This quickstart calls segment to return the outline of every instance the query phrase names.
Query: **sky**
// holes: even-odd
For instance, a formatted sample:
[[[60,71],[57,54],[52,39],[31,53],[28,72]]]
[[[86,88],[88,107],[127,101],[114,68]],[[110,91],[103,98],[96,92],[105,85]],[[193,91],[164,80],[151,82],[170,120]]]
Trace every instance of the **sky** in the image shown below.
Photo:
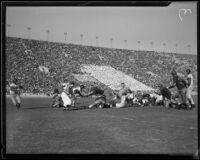
[[[10,24],[12,26],[6,28],[6,36],[35,39],[38,40],[47,40],[56,42],[69,43],[107,47],[138,50],[149,50],[182,53],[193,54],[197,54],[197,2],[173,2],[167,7],[90,7],[16,7],[6,7],[6,24]],[[27,27],[31,27],[31,30],[28,31]],[[184,9],[188,11],[184,15]],[[65,38],[64,32],[68,32]],[[80,35],[83,34],[82,41]],[[47,28],[50,32],[47,34]],[[189,44],[192,47],[188,47]]]

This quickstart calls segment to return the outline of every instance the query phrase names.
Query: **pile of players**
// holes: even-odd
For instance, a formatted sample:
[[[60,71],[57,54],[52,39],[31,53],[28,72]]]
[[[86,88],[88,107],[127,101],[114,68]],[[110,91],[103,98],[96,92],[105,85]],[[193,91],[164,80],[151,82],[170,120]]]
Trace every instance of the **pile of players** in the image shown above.
[[[68,83],[66,79],[62,85],[63,90],[60,95],[58,89],[54,89],[54,94],[52,107],[63,107],[63,110],[66,110],[75,108],[75,103],[78,97],[87,97],[91,96],[95,97],[95,102],[90,105],[86,108],[113,108],[111,107],[121,108],[135,106],[150,106],[161,105],[167,107],[165,108],[187,109],[189,110],[195,107],[194,102],[191,95],[193,87],[193,78],[190,70],[188,68],[186,71],[188,75],[186,81],[176,74],[178,73],[174,70],[171,72],[173,80],[172,86],[167,87],[161,84],[158,85],[158,89],[151,93],[136,94],[138,92],[132,92],[130,88],[123,83],[121,83],[121,90],[113,92],[113,98],[107,99],[103,89],[98,86],[94,86],[90,88],[90,92],[86,93],[83,91],[85,87],[84,85],[77,85],[76,86],[74,82]],[[172,87],[177,87],[178,94],[173,96],[169,88],[174,88]]]

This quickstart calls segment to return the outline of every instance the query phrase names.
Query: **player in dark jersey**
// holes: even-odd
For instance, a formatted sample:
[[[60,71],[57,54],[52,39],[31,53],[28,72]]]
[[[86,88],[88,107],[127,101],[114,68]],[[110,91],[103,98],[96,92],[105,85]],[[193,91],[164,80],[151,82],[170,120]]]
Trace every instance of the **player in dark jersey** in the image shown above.
[[[53,101],[52,105],[53,109],[55,107],[63,107],[63,102],[61,97],[61,93],[60,95],[58,88],[55,88],[53,92]]]
[[[170,89],[171,88],[177,87],[179,97],[180,97],[181,102],[181,106],[182,108],[186,108],[188,107],[187,102],[186,93],[187,89],[187,85],[186,81],[179,76],[178,76],[176,71],[174,70],[172,70],[171,74],[173,78],[173,82],[171,86],[167,87]]]
[[[172,103],[172,96],[170,90],[166,87],[161,84],[158,85],[158,86],[160,94],[162,95],[163,99],[163,103],[166,108],[169,108],[171,103]]]
[[[93,86],[95,87],[91,87],[90,92],[86,95],[85,95],[86,97],[91,96],[95,96],[96,98],[95,97],[95,102],[88,106],[90,107],[87,108],[92,108],[96,106],[97,107],[102,108],[107,107],[106,102],[106,96],[104,94],[104,90],[100,89],[102,88],[97,87]]]

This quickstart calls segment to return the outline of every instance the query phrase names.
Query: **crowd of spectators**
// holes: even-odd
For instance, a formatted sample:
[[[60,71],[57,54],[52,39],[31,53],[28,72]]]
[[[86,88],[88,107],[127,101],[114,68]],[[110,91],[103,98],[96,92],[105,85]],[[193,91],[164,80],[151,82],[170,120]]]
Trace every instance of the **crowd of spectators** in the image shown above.
[[[185,69],[190,68],[194,74],[197,70],[196,65],[192,59],[186,58],[179,59],[171,53],[164,53],[166,54],[150,51],[138,51],[119,49],[115,49],[98,47],[69,44],[35,40],[31,40],[11,37],[6,37],[6,78],[9,82],[12,77],[17,77],[27,93],[48,93],[53,90],[56,86],[66,78],[68,78],[77,81],[71,74],[83,74],[81,71],[81,64],[108,65],[129,75],[143,83],[154,88],[160,83],[167,84],[171,81],[170,76],[170,72],[174,67],[179,72],[185,74]],[[46,74],[42,72],[37,68],[40,66],[44,66],[49,68],[50,73]],[[107,87],[99,82],[102,87],[105,88]],[[90,86],[91,81],[85,84]]]

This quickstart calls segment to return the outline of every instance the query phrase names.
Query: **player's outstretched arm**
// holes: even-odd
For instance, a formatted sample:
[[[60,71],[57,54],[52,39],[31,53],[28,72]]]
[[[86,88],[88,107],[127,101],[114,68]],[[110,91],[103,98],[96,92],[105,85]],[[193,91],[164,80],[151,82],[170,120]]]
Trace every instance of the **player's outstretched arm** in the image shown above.
[[[82,97],[87,97],[87,94],[83,92],[77,91],[76,90],[76,94],[77,94]]]
[[[88,97],[94,95],[94,93],[93,92],[89,92],[89,93],[83,95],[84,94],[82,94],[84,97]]]
[[[161,90],[157,89],[152,92],[159,95],[160,95],[160,91]]]
[[[169,89],[173,88],[177,85],[176,84],[174,81],[173,84],[165,88]]]

